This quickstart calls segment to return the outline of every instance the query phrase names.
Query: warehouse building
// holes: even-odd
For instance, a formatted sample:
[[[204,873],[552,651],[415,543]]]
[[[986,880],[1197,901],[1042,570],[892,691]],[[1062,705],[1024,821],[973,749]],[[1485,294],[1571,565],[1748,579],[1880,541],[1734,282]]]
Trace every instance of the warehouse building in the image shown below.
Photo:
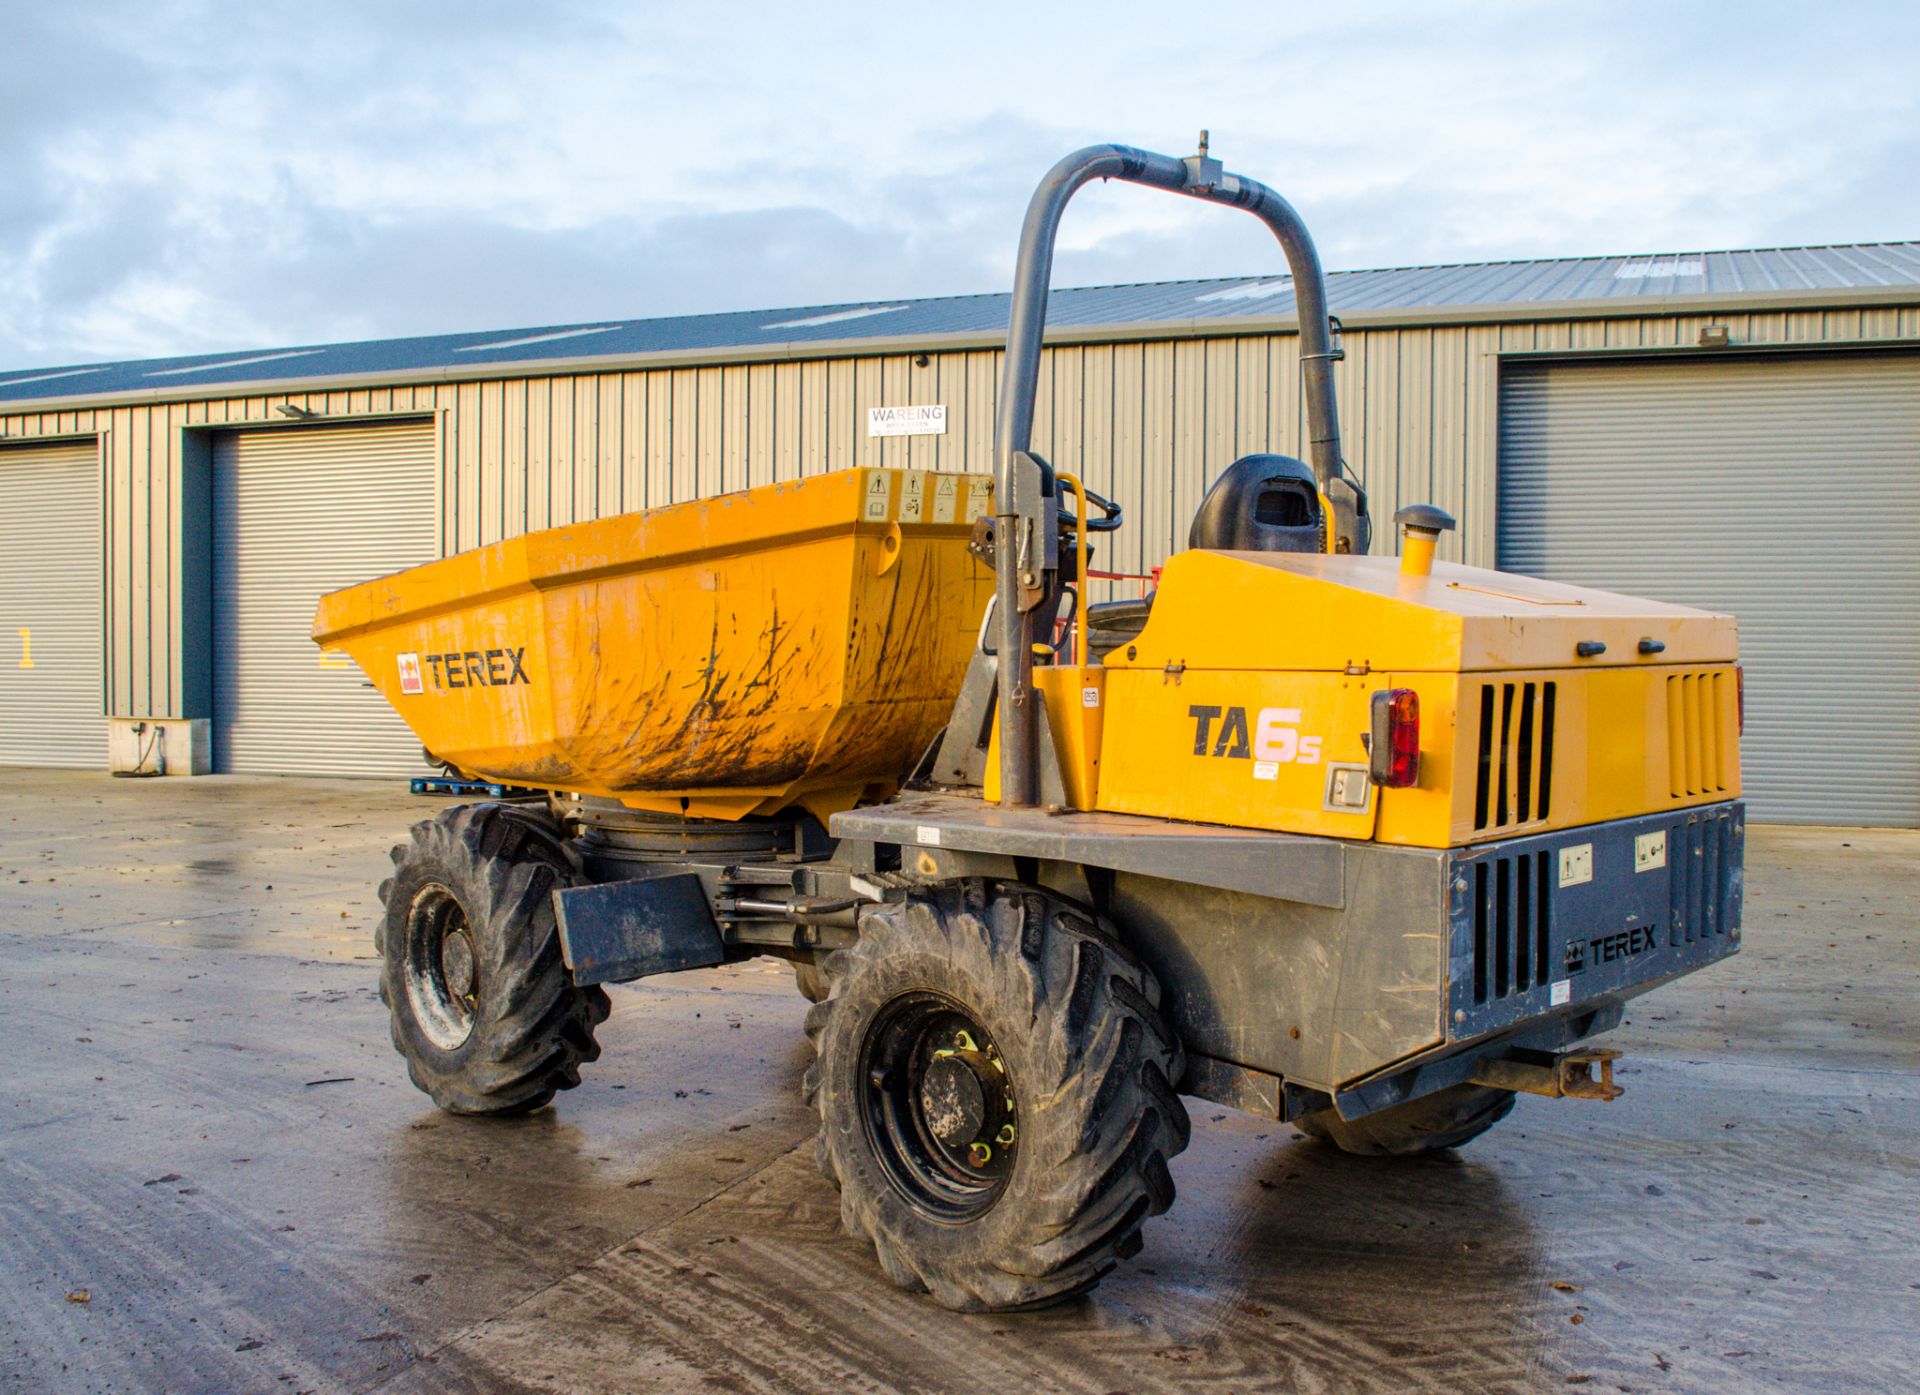
[[[418,746],[349,662],[308,642],[313,601],[323,591],[524,531],[856,465],[986,471],[1008,297],[989,295],[583,325],[0,373],[0,764],[101,767],[167,752],[174,769],[390,776],[419,770]],[[1755,817],[1779,821],[1920,826],[1920,725],[1906,717],[1920,663],[1920,242],[1335,272],[1328,289],[1344,330],[1338,384],[1348,457],[1383,521],[1403,502],[1438,502],[1462,521],[1442,556],[1735,612],[1747,666],[1746,781]],[[1241,453],[1301,450],[1298,356],[1289,279],[1281,276],[1063,290],[1053,296],[1035,447],[1129,509],[1104,565],[1140,572],[1177,548],[1208,481]]]

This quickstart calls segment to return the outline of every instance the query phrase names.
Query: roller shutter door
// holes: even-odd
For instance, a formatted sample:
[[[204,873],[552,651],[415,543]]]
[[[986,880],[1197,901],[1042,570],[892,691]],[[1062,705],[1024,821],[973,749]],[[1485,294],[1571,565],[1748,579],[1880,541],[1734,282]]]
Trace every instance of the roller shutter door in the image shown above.
[[[94,442],[73,445],[0,448],[0,765],[104,769],[107,761],[103,690],[103,621],[99,451]]]
[[[435,435],[430,421],[376,426],[262,430],[221,435],[214,446],[214,769],[227,772],[383,776],[419,774],[423,766],[417,739],[344,654],[323,654],[310,639],[314,609],[323,593],[432,560],[435,555]]]
[[[1920,826],[1920,725],[1912,715],[1920,664],[1920,356],[1837,353],[1821,357],[1525,366],[1502,376],[1498,553],[1504,568],[1734,613],[1747,675],[1744,786],[1755,818],[1772,822]]]

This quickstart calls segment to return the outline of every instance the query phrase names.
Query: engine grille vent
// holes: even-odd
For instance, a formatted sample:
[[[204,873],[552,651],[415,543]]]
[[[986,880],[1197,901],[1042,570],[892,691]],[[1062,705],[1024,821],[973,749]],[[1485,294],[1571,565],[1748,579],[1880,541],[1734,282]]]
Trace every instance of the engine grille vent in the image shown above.
[[[1475,1004],[1504,999],[1550,981],[1549,947],[1555,856],[1551,849],[1480,860],[1473,865],[1474,893],[1473,995]]]
[[[1476,831],[1504,828],[1550,818],[1554,748],[1555,682],[1481,684],[1474,827]]]
[[[1723,749],[1720,719],[1725,684],[1733,680],[1725,670],[1668,675],[1666,683],[1670,796],[1677,799],[1724,792],[1730,784],[1726,768],[1729,752]]]
[[[1735,884],[1722,875],[1733,853],[1734,821],[1724,814],[1703,818],[1692,818],[1669,832],[1670,905],[1669,942],[1673,947],[1726,935],[1738,922]]]

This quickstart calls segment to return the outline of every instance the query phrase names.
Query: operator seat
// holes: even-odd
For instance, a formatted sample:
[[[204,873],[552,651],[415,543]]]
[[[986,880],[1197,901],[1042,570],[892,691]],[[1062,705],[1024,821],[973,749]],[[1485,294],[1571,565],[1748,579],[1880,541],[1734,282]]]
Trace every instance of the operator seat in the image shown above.
[[[1189,547],[1196,549],[1319,553],[1325,551],[1325,519],[1317,484],[1311,468],[1301,460],[1276,454],[1255,454],[1239,458],[1218,477],[1203,500],[1190,528]]]
[[[1320,553],[1325,550],[1325,517],[1315,477],[1307,463],[1284,455],[1252,454],[1235,461],[1213,483],[1196,514],[1189,531],[1189,547],[1197,549]],[[1137,637],[1149,618],[1153,596],[1095,604],[1086,609],[1090,655],[1099,660]]]

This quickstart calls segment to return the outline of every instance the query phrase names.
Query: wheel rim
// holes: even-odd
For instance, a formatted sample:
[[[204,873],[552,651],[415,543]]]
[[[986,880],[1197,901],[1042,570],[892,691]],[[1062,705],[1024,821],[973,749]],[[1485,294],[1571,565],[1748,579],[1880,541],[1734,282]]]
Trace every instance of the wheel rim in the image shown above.
[[[967,1008],[946,996],[924,991],[894,999],[876,1016],[865,1037],[859,1062],[867,1142],[896,1190],[921,1216],[955,1225],[976,1219],[999,1199],[1015,1166],[1019,1145],[1018,1095],[1011,1075],[992,1037]]]
[[[469,921],[456,898],[446,887],[431,883],[416,894],[408,911],[405,965],[406,991],[415,1019],[435,1047],[449,1051],[460,1047],[472,1033],[480,984],[478,957]]]

